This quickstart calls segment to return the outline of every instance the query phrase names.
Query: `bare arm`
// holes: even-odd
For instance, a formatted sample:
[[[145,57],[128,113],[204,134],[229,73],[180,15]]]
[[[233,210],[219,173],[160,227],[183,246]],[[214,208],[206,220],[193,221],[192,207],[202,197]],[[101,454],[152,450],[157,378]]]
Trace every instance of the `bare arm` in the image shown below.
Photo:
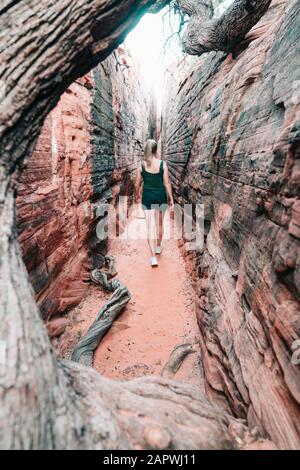
[[[163,165],[164,171],[163,175],[164,183],[165,187],[168,195],[171,207],[175,206],[174,205],[174,202],[172,188],[170,180],[169,175],[168,167],[166,162],[165,161]]]
[[[141,163],[139,163],[137,169],[135,181],[135,201],[137,202],[139,201],[140,193],[141,179],[142,181],[141,174]]]

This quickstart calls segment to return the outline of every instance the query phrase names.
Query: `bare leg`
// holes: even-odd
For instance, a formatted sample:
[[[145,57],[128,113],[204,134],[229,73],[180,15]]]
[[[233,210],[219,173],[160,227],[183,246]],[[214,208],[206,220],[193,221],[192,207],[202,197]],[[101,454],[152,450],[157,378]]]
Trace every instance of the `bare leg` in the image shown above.
[[[153,210],[145,210],[144,212],[146,221],[147,229],[147,238],[149,246],[151,252],[151,256],[155,256],[156,235],[155,213],[155,212],[154,208]]]
[[[164,213],[161,211],[156,210],[155,212],[156,224],[156,232],[157,236],[156,241],[156,246],[160,248],[161,244],[163,236],[163,223]]]

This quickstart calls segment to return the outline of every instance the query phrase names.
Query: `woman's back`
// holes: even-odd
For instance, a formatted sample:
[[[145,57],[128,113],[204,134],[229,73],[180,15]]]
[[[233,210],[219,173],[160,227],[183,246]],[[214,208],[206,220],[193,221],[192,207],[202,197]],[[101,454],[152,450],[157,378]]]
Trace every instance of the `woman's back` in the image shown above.
[[[142,162],[142,170],[141,172],[144,183],[144,189],[149,189],[160,188],[164,187],[163,172],[163,161],[162,161],[158,159],[153,159],[153,161],[149,172],[146,168],[145,162]],[[157,171],[152,171],[152,170],[156,170]]]
[[[145,160],[137,167],[135,186],[135,196],[136,202],[139,198],[141,184],[143,179],[142,204],[142,208],[144,211],[147,228],[147,236],[150,250],[152,255],[150,262],[151,266],[158,266],[156,255],[161,253],[161,244],[163,236],[163,215],[168,208],[167,190],[170,200],[170,207],[174,206],[171,184],[170,184],[167,164],[157,158],[157,143],[152,139],[148,139],[145,148]]]

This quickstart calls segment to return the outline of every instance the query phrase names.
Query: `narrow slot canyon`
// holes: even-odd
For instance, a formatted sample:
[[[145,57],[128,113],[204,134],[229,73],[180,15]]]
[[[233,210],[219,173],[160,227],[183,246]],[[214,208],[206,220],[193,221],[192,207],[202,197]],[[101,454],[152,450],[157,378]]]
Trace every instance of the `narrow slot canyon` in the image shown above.
[[[300,33],[298,0],[252,1],[250,10],[244,0],[107,2],[92,0],[88,6],[79,0],[75,9],[49,0],[29,0],[36,19],[44,6],[44,15],[31,30],[30,8],[24,4],[0,6],[0,23],[9,35],[0,37],[4,57],[0,69],[0,131],[1,147],[0,252],[1,308],[0,351],[1,449],[168,450],[300,450],[300,185],[299,172]],[[167,164],[175,205],[175,216],[169,205],[164,218],[164,235],[157,267],[151,267],[145,213],[141,207],[136,176],[148,138],[158,142],[158,158]],[[201,225],[201,244],[194,244],[197,224]],[[180,226],[186,216],[193,226]],[[23,50],[18,60],[14,44]],[[195,214],[195,208],[202,209],[199,220]],[[109,236],[100,237],[103,228]],[[79,29],[85,25],[88,35]]]
[[[109,254],[115,257],[118,276],[127,287],[132,294],[132,298],[125,310],[112,326],[95,351],[93,367],[100,373],[111,378],[129,379],[146,375],[160,375],[173,349],[181,345],[190,344],[195,352],[186,359],[175,375],[177,379],[201,385],[202,381],[199,352],[199,335],[194,310],[194,292],[175,240],[169,240],[164,243],[164,252],[160,259],[159,268],[153,271],[148,262],[148,253],[145,249],[145,240],[114,240],[110,245]],[[69,328],[60,338],[58,349],[63,357],[67,357],[74,347],[74,337],[77,341],[76,333],[85,331],[98,312],[99,306],[109,299],[109,294],[104,293],[95,286],[91,286],[91,291],[73,313]],[[141,229],[145,231],[145,219],[132,218],[131,224],[141,224]],[[172,373],[165,371],[164,375],[172,377]]]

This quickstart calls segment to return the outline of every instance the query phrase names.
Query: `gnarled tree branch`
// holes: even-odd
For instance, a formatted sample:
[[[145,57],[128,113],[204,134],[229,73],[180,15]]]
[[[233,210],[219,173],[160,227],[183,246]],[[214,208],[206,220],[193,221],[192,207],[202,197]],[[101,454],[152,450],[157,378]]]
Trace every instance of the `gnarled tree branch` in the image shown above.
[[[214,51],[229,51],[235,48],[237,45],[266,12],[272,0],[236,0],[223,14],[220,18],[213,18],[213,3],[209,0],[205,1],[191,0],[177,0],[177,5],[182,12],[190,16],[190,20],[182,39],[182,44],[184,52],[194,55],[200,55],[205,52]]]

